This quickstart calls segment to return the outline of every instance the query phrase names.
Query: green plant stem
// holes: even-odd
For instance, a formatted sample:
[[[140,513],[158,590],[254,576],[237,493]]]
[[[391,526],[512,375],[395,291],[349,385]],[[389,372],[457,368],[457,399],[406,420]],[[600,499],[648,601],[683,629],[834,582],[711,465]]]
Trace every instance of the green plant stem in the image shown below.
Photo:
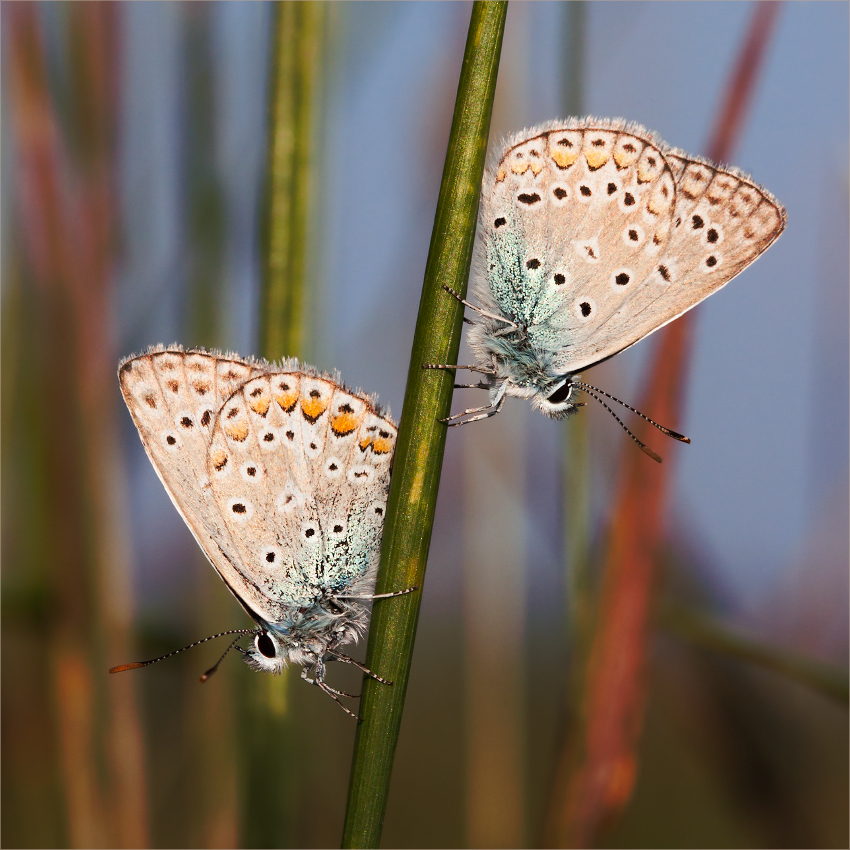
[[[850,687],[847,670],[795,654],[776,647],[767,645],[733,631],[722,625],[679,604],[667,603],[659,610],[660,623],[671,632],[699,646],[733,658],[759,666],[801,683],[847,706],[850,699]]]
[[[310,202],[313,181],[312,168],[314,102],[319,81],[321,48],[327,6],[322,2],[304,3],[285,0],[275,4],[275,33],[269,150],[269,191],[267,203],[265,270],[261,300],[260,349],[267,359],[301,355],[303,344],[305,286]]]
[[[462,306],[441,288],[445,285],[465,295],[472,254],[479,199],[507,6],[507,2],[476,2],[473,6],[412,349],[407,385],[395,456],[377,587],[378,593],[418,586],[416,594],[375,602],[366,663],[376,673],[394,682],[392,688],[365,677],[349,790],[342,847],[378,847],[409,673],[446,437],[446,425],[437,420],[449,414],[455,375],[447,371],[423,370],[423,364],[456,364],[461,334]]]

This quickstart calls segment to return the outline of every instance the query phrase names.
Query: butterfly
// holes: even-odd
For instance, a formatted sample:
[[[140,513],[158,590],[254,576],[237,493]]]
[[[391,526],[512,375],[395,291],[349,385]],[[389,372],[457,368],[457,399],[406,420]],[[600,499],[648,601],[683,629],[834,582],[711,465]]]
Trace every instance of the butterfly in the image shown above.
[[[345,388],[337,376],[331,377],[293,359],[276,364],[198,350],[156,347],[119,364],[120,389],[150,460],[173,503],[217,572],[257,627],[220,633],[237,635],[217,664],[201,678],[206,680],[233,646],[253,669],[278,674],[290,663],[302,665],[302,678],[320,688],[354,716],[338,699],[347,695],[324,682],[327,659],[352,664],[382,682],[390,684],[338,650],[365,632],[371,600],[399,594],[373,594],[397,430],[391,418],[378,407],[375,398]],[[145,666],[159,659],[113,667],[110,673]],[[237,642],[246,635],[254,640],[244,649]]]
[[[429,365],[425,368],[469,369],[485,376],[478,384],[457,385],[489,390],[489,405],[460,412],[446,420],[450,426],[463,424],[498,414],[508,396],[527,398],[548,417],[561,418],[576,412],[575,391],[583,391],[600,401],[597,392],[634,409],[580,379],[580,372],[611,358],[687,311],[723,286],[761,255],[783,233],[787,213],[774,197],[744,173],[674,149],[641,126],[616,120],[586,118],[555,121],[510,137],[496,163],[485,171],[471,290],[481,305],[474,305],[447,290],[481,317],[469,330],[469,343],[477,361],[474,366]],[[686,438],[645,418],[670,436],[689,442]],[[656,461],[661,459],[637,441]]]

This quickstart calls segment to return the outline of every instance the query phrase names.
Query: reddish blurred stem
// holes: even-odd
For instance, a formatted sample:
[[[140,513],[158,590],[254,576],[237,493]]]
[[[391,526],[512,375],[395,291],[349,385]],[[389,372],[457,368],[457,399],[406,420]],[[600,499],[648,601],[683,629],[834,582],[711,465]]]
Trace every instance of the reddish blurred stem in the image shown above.
[[[706,156],[716,162],[728,162],[739,139],[753,98],[759,73],[764,65],[765,54],[778,18],[780,7],[778,0],[765,0],[756,3],[748,32],[732,73],[727,94],[719,114],[709,143],[706,149]]]
[[[558,846],[583,847],[595,845],[604,826],[617,817],[631,796],[637,772],[637,750],[642,732],[647,691],[648,641],[659,566],[658,551],[663,540],[666,502],[675,451],[667,451],[664,465],[656,465],[628,444],[611,518],[597,625],[588,658],[577,733],[565,751],[556,782],[556,813],[550,823],[548,841]],[[707,149],[713,160],[728,160],[741,133],[779,8],[776,2],[755,3],[755,9]],[[648,392],[639,405],[659,421],[675,429],[680,418],[692,342],[692,324],[696,314],[692,311],[661,332],[655,349]],[[644,441],[651,439],[649,426],[642,422],[636,433]]]
[[[48,643],[51,668],[45,672],[52,695],[68,835],[70,846],[146,846],[146,794],[140,729],[131,682],[106,689],[104,645],[121,654],[128,628],[127,549],[121,533],[122,508],[116,485],[117,460],[114,363],[110,334],[114,251],[114,128],[116,81],[117,5],[109,3],[70,3],[66,20],[71,81],[68,121],[60,125],[49,87],[39,4],[14,3],[4,6],[4,37],[9,56],[10,115],[17,155],[16,216],[22,255],[36,292],[33,326],[16,330],[23,335],[27,377],[40,391],[44,413],[45,444],[39,447],[48,493],[42,522],[46,541],[45,581],[50,595],[49,628],[37,636]]]

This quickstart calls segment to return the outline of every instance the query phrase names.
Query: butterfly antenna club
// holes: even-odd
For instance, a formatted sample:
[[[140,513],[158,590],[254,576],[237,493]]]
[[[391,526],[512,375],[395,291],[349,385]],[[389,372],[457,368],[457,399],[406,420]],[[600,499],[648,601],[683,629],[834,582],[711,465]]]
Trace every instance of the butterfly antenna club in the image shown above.
[[[206,642],[220,637],[234,634],[240,637],[245,635],[258,633],[256,629],[238,629],[236,630],[230,630],[210,636],[164,655],[146,661],[136,662],[132,662],[115,666],[109,669],[110,674],[122,672],[129,670],[145,667],[171,657]],[[237,637],[230,645],[222,657],[200,680],[205,681],[215,670],[221,662],[222,659],[233,646],[239,638]]]

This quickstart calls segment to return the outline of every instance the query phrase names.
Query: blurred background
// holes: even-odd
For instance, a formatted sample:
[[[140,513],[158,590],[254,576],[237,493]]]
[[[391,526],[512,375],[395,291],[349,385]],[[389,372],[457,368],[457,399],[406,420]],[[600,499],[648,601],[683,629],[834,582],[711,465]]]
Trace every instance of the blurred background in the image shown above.
[[[355,724],[328,699],[291,675],[265,683],[234,657],[204,686],[197,679],[219,656],[211,644],[139,672],[107,677],[108,666],[167,652],[217,631],[247,625],[244,615],[203,557],[157,479],[119,394],[117,360],[159,342],[257,352],[274,8],[266,3],[71,3],[2,4],[2,843],[6,846],[338,846]],[[674,475],[642,694],[646,704],[636,770],[618,814],[592,838],[600,846],[842,847],[848,844],[848,205],[850,10],[846,4],[790,1],[778,7],[732,161],[773,192],[788,209],[787,231],[762,259],[696,311],[682,430],[693,444],[653,441]],[[564,523],[585,500],[584,559],[596,563],[624,455],[638,451],[604,410],[593,405],[568,422],[552,422],[514,399],[497,418],[449,433],[409,691],[383,836],[385,847],[536,846],[558,842],[558,770],[573,714],[570,573],[576,537]],[[401,411],[412,337],[471,7],[468,3],[332,3],[317,12],[303,356]],[[636,120],[687,152],[703,153],[755,10],[746,3],[512,3],[508,11],[490,142],[523,127],[573,112]],[[631,403],[639,402],[654,336],[587,374],[587,379]],[[332,669],[332,684],[357,689],[358,676]],[[456,392],[455,410],[479,402],[470,390]]]

